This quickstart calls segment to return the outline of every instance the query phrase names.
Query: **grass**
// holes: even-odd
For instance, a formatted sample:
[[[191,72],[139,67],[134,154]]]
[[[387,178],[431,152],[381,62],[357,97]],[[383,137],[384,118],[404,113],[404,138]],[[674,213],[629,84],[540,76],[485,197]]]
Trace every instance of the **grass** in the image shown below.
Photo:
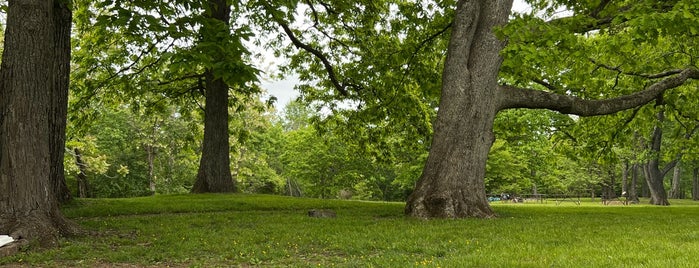
[[[260,195],[205,194],[201,195],[175,195],[122,199],[81,199],[64,208],[64,214],[88,229],[104,233],[99,236],[82,237],[63,239],[59,248],[35,251],[0,259],[0,265],[15,265],[57,267],[92,267],[96,266],[145,267],[173,266],[178,267],[257,266],[280,267],[576,267],[690,267],[699,263],[699,203],[677,200],[669,207],[656,207],[643,205],[623,206],[606,206],[589,201],[579,206],[572,203],[520,204],[493,203],[493,207],[500,217],[495,219],[421,220],[404,217],[402,203],[387,203],[310,199]],[[312,208],[334,209],[338,218],[308,218],[305,213]]]

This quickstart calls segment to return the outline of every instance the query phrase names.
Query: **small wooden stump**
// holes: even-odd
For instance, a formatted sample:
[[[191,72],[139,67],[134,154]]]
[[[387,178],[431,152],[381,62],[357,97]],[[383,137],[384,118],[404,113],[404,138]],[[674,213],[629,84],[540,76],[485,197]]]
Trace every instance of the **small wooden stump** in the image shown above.
[[[318,218],[334,218],[336,217],[336,213],[334,211],[326,209],[313,209],[308,211],[308,215],[309,217]]]

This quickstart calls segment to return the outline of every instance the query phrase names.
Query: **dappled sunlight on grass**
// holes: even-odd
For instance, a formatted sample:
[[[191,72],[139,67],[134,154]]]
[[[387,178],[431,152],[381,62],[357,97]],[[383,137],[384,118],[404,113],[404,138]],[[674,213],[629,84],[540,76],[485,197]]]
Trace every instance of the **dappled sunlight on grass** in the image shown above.
[[[201,195],[178,195],[120,199],[81,199],[64,208],[64,213],[87,229],[101,232],[100,236],[63,239],[60,248],[29,253],[0,260],[0,264],[18,264],[52,266],[88,266],[115,264],[126,264],[140,266],[261,266],[416,267],[500,267],[504,266],[527,267],[582,267],[619,266],[686,267],[699,262],[699,231],[696,227],[699,222],[698,204],[690,201],[675,201],[671,207],[657,207],[644,205],[608,206],[585,200],[580,206],[574,204],[492,203],[499,216],[495,219],[423,220],[404,217],[402,203],[369,202],[311,199],[261,195],[229,194],[205,194]],[[307,216],[308,209],[331,209],[337,211],[337,218],[311,218]]]

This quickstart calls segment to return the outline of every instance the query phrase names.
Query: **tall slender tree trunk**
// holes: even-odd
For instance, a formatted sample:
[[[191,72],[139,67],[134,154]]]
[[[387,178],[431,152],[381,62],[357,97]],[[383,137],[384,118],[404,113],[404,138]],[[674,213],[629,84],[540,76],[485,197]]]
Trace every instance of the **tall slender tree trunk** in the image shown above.
[[[638,164],[633,164],[631,167],[631,181],[630,185],[628,189],[628,201],[635,204],[639,203],[638,192],[637,194],[638,176],[638,171],[639,167]]]
[[[68,96],[70,77],[71,41],[72,13],[69,7],[57,0],[53,7],[54,33],[53,87],[51,91],[50,138],[50,177],[56,197],[59,203],[66,203],[72,199],[71,193],[67,186],[64,171],[64,163],[66,123],[67,119]]]
[[[493,122],[499,108],[498,99],[494,90],[497,86],[497,75],[502,60],[498,54],[505,44],[494,36],[493,29],[507,22],[508,15],[511,9],[512,1],[481,0],[483,1],[458,1],[442,79],[442,94],[431,148],[422,174],[413,193],[409,196],[406,207],[406,214],[417,217],[459,218],[464,217],[491,217],[495,216],[486,199],[484,181],[487,156],[494,139]]]
[[[154,170],[155,166],[154,165],[155,157],[157,153],[157,149],[156,147],[152,145],[148,145],[144,144],[143,146],[147,154],[148,169],[149,189],[152,195],[155,195],[156,190],[156,186]]]
[[[204,137],[202,149],[202,154],[196,181],[191,191],[195,193],[214,192],[237,192],[236,184],[231,175],[230,166],[228,115],[228,93],[229,87],[224,80],[216,76],[213,69],[207,69],[205,76],[205,110]],[[229,25],[231,9],[226,0],[208,0],[208,15],[213,19],[225,24]],[[206,32],[211,30],[203,26],[202,30],[205,42],[215,42],[220,41],[216,34]]]
[[[648,181],[648,176],[646,169],[647,162],[640,166],[644,180],[642,181],[645,182],[641,184],[641,197],[645,197],[649,198],[650,197],[650,193]]]
[[[693,180],[692,199],[695,201],[699,201],[699,167],[697,167],[693,169]]]
[[[628,187],[629,167],[630,169],[628,161],[624,161],[622,169],[622,181],[621,185],[622,189],[622,196],[624,197],[628,197]]]
[[[54,112],[52,102],[56,68],[55,46],[56,32],[54,16],[55,10],[54,1],[35,0],[11,0],[8,6],[4,47],[0,76],[2,83],[0,87],[0,193],[0,234],[10,234],[13,238],[34,241],[43,246],[54,246],[59,236],[78,232],[77,226],[65,219],[58,208],[58,203],[52,177],[52,136],[55,129],[51,114]]]
[[[79,198],[84,198],[91,197],[89,182],[87,178],[86,165],[82,159],[81,151],[77,148],[74,148],[75,160],[76,164],[78,168],[79,172],[77,176],[78,194]]]
[[[672,181],[671,185],[671,189],[669,193],[669,198],[672,199],[682,199],[683,197],[681,186],[681,168],[679,163],[677,164],[676,164],[674,168]]]
[[[616,183],[616,178],[614,173],[612,169],[609,169],[608,171],[608,175],[610,179],[609,185],[607,187],[607,192],[606,194],[608,199],[612,199],[617,198],[615,187]]]

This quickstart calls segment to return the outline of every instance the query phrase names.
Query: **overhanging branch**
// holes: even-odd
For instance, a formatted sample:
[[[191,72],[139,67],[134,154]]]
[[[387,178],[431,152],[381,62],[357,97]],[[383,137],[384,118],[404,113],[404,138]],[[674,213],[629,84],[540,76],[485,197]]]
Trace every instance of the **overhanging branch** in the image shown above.
[[[500,99],[500,109],[522,108],[543,109],[547,109],[556,111],[567,114],[573,114],[581,116],[592,116],[610,114],[642,105],[655,99],[667,90],[683,85],[688,79],[699,79],[699,70],[692,68],[682,70],[679,74],[667,77],[651,85],[646,89],[641,91],[615,98],[600,100],[587,100],[573,96],[554,93],[530,89],[525,89],[507,85],[502,85],[497,88]]]

